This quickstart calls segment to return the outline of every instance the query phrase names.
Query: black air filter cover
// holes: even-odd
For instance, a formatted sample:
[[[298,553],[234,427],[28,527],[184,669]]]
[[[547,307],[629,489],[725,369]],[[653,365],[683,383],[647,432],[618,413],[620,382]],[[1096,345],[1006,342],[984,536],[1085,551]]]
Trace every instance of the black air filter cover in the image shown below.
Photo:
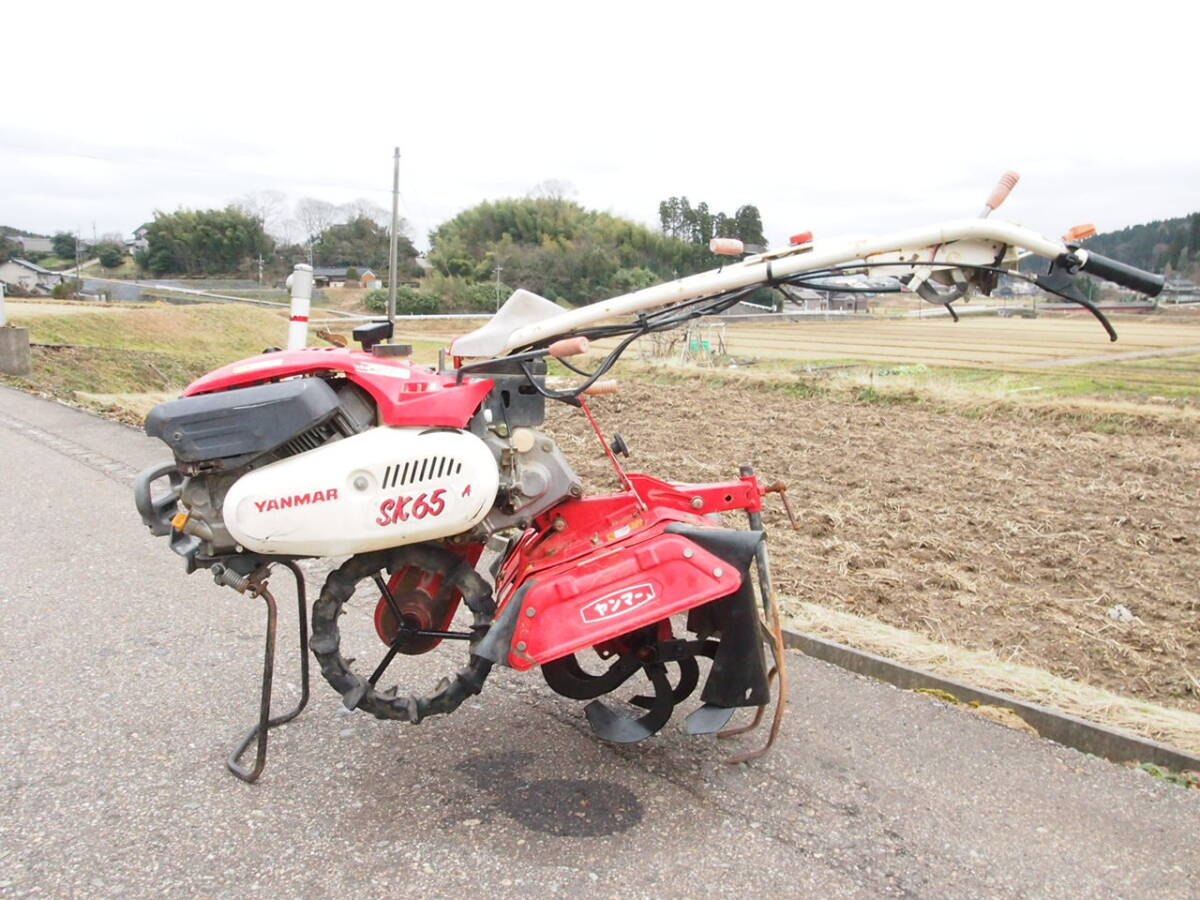
[[[327,421],[337,413],[339,406],[337,394],[323,379],[308,377],[286,381],[182,398],[161,404],[152,409],[145,422],[145,432],[168,443],[180,463],[196,463],[225,459],[224,468],[232,467],[276,448],[308,430]]]

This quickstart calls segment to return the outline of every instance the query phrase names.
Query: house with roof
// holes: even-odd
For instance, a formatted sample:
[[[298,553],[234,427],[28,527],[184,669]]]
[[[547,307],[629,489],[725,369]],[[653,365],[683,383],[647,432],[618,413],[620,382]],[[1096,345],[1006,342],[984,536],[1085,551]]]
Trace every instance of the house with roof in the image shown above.
[[[379,288],[382,284],[380,276],[367,267],[350,266],[334,267],[324,267],[316,266],[313,271],[314,286],[319,287],[330,287],[335,288],[348,287]],[[347,274],[352,269],[357,272],[357,278],[348,278]]]
[[[61,283],[63,279],[62,274],[23,259],[12,258],[0,265],[0,282],[11,288],[15,287],[29,293],[50,293],[54,285]]]
[[[19,244],[25,253],[50,253],[53,249],[51,239],[47,237],[37,236],[13,235],[9,235],[7,240]]]
[[[150,226],[149,222],[138,227],[133,233],[133,237],[123,242],[126,250],[130,255],[141,250],[146,250],[149,246],[147,235]]]

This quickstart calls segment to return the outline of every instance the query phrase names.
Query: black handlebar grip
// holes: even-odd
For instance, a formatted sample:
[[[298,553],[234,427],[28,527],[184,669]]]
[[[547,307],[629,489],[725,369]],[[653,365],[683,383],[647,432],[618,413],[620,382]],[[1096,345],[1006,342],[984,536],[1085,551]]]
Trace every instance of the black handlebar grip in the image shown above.
[[[1087,250],[1086,260],[1081,267],[1082,271],[1152,297],[1157,296],[1165,287],[1165,280],[1163,276],[1148,272]]]

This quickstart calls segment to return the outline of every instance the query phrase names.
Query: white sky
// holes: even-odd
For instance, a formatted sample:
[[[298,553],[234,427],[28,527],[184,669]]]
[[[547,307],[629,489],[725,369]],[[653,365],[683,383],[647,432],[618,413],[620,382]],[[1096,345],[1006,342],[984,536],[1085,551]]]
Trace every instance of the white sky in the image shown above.
[[[436,224],[480,200],[522,195],[546,178],[570,182],[580,203],[656,225],[658,201],[679,193],[723,211],[754,202],[774,243],[807,228],[821,235],[874,232],[976,213],[999,173],[1015,168],[1024,178],[1000,215],[1056,235],[1075,222],[1095,221],[1102,230],[1200,210],[1200,161],[1195,70],[1200,13],[1187,2],[870,4],[643,2],[543,3],[170,3],[60,3],[6,9],[0,63],[8,96],[0,122],[0,223],[32,230],[130,231],[158,209],[219,206],[249,191],[272,189],[342,203],[362,196],[390,208],[392,147],[401,146],[401,210],[419,247]]]

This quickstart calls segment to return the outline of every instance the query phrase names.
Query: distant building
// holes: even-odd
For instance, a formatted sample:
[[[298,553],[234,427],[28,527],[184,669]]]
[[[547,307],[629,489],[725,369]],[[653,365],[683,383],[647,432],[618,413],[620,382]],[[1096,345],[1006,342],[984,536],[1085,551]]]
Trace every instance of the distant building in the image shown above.
[[[52,271],[34,263],[21,259],[13,258],[0,265],[0,282],[11,287],[18,287],[27,292],[34,293],[49,293],[53,286],[62,282],[63,278],[61,273]]]
[[[378,288],[382,283],[380,277],[369,268],[353,266],[345,267],[319,267],[314,267],[313,276],[315,286],[336,288],[347,287]],[[357,280],[351,278],[347,284],[347,272],[351,269],[355,269],[358,274]]]
[[[10,235],[7,239],[13,242],[19,244],[25,253],[50,253],[53,249],[51,239],[46,237],[37,237]]]
[[[132,254],[140,250],[148,249],[149,244],[146,235],[150,226],[147,224],[143,224],[134,231],[132,239],[126,240],[124,245],[128,253]]]

